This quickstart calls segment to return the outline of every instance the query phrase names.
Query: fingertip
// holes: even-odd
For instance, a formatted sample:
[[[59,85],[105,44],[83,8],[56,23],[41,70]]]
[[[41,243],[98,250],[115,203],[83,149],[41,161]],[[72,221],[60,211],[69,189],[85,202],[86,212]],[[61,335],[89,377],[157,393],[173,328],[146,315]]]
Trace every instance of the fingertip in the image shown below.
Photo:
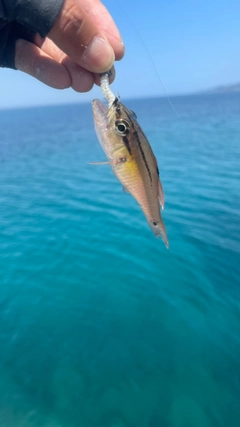
[[[125,50],[124,44],[119,30],[116,25],[114,21],[106,7],[100,1],[96,2],[97,1],[91,1],[87,0],[85,6],[87,7],[86,12],[87,10],[88,15],[97,27],[99,32],[106,38],[112,47],[115,55],[115,60],[119,60],[123,58]]]
[[[122,40],[120,41],[116,44],[114,51],[115,53],[115,60],[118,61],[119,61],[124,57],[125,53],[125,46],[123,41]]]
[[[110,44],[105,39],[98,36],[95,36],[86,48],[83,54],[82,58],[84,66],[88,68],[95,73],[101,73],[107,71],[112,68],[115,59],[115,55],[113,50]]]

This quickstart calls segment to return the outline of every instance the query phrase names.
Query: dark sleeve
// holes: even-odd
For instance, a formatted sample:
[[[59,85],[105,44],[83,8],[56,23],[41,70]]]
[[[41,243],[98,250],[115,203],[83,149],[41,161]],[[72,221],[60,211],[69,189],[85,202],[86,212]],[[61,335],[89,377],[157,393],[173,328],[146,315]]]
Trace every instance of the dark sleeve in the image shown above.
[[[45,37],[51,29],[59,13],[63,3],[63,0],[0,0],[0,66],[3,67],[15,68],[14,58],[15,56],[15,43],[17,39],[21,38],[32,41],[37,32],[43,37]]]

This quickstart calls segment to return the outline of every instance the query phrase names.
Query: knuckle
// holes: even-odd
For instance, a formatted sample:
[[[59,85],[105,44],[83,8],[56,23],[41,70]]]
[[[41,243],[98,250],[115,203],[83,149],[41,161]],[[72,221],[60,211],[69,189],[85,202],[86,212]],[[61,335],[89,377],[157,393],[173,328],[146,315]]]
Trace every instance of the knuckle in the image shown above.
[[[59,27],[60,31],[64,34],[71,32],[71,33],[76,32],[78,32],[81,28],[84,21],[84,14],[82,10],[77,8],[75,5],[71,5],[68,9],[64,11],[61,18],[59,23]]]

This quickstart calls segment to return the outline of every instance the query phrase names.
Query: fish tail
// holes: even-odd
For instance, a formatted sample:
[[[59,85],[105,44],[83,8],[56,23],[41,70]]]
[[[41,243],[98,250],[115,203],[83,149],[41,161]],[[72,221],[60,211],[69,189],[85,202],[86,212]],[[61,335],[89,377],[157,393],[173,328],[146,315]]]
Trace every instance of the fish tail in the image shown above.
[[[154,234],[157,238],[161,237],[167,248],[168,250],[169,248],[169,243],[165,227],[162,221],[160,222],[156,222],[148,221],[150,227]]]

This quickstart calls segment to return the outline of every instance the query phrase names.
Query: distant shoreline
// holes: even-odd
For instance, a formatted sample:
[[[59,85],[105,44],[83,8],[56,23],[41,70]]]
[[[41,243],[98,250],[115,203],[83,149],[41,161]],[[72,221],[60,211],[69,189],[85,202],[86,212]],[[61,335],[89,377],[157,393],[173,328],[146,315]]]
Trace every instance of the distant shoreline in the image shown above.
[[[239,93],[240,91],[240,83],[235,83],[237,84],[227,85],[222,85],[215,88],[214,88],[207,90],[202,91],[201,94],[205,94],[230,93]]]

